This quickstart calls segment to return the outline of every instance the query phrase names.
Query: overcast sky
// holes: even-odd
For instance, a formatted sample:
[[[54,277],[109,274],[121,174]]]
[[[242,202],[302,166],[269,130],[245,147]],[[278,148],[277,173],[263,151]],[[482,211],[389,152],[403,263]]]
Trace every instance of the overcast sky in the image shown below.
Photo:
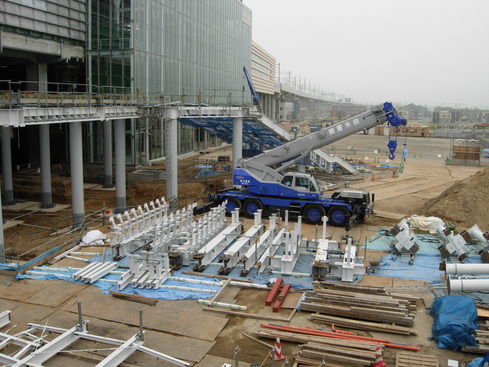
[[[253,11],[253,40],[275,57],[280,66],[281,78],[286,78],[284,72],[318,86],[341,97],[351,98],[356,103],[376,104],[388,101],[401,104],[412,103],[429,106],[474,107],[489,109],[489,0],[242,0]]]

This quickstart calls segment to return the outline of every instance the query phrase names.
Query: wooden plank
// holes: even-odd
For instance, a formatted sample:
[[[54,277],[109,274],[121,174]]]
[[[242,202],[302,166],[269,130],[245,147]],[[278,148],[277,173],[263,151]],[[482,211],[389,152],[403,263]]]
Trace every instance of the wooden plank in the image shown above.
[[[241,312],[226,310],[217,309],[206,307],[203,308],[204,311],[209,311],[226,314],[234,316],[238,316],[256,319],[267,320],[277,321],[290,322],[290,320],[295,313],[295,309],[293,310],[292,311],[288,318],[281,318],[263,315],[255,314],[250,314]]]
[[[332,338],[320,336],[309,335],[275,330],[268,331],[266,330],[260,330],[254,333],[254,337],[259,337],[266,338],[274,340],[278,337],[284,341],[288,341],[296,343],[300,343],[305,344],[309,342],[321,343],[323,344],[339,346],[348,346],[355,349],[364,350],[374,351],[378,343],[374,343],[365,341],[349,340]]]
[[[318,361],[317,359],[310,359],[302,357],[298,355],[296,355],[294,359],[296,363],[300,364],[301,365],[305,365],[318,367],[319,365],[323,367],[344,367],[344,365],[333,364],[329,363],[322,364],[322,361]]]
[[[137,302],[150,305],[151,306],[155,306],[159,300],[151,298],[138,295],[134,294],[129,294],[113,291],[108,292],[114,297],[135,302]]]
[[[374,322],[358,320],[354,320],[349,318],[344,318],[336,316],[319,314],[315,314],[311,315],[310,319],[317,322],[329,324],[334,324],[338,326],[349,328],[357,330],[372,331],[380,331],[403,335],[416,335],[416,331],[413,329],[407,327],[388,324],[383,323],[379,322]]]
[[[324,360],[327,361],[331,361],[335,363],[342,363],[343,365],[354,366],[371,366],[371,360],[363,360],[359,358],[356,358],[344,356],[328,354],[306,349],[300,352],[300,355],[306,358],[316,359],[320,361]]]
[[[216,300],[218,297],[229,284],[231,280],[229,277],[224,283],[222,287],[219,290],[211,299],[209,305],[209,307],[212,307],[213,302],[216,301]]]
[[[330,354],[332,353],[340,355],[344,355],[356,358],[369,359],[374,360],[376,356],[375,355],[375,351],[371,351],[357,350],[353,348],[345,347],[332,346],[319,343],[309,342],[303,347],[308,349],[326,353]]]
[[[398,352],[396,356],[396,367],[410,367],[414,366],[425,367],[439,367],[438,358],[435,356],[429,355],[411,354],[403,352]]]

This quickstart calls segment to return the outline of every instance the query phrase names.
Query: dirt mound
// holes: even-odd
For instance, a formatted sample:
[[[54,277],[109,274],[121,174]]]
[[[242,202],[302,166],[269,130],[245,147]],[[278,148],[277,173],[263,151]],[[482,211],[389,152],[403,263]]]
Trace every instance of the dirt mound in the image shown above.
[[[445,221],[456,225],[457,230],[467,229],[476,224],[484,231],[489,231],[489,210],[487,209],[489,194],[489,167],[484,170],[478,172],[474,175],[459,181],[449,188],[436,198],[427,201],[420,211],[421,215],[438,217]]]

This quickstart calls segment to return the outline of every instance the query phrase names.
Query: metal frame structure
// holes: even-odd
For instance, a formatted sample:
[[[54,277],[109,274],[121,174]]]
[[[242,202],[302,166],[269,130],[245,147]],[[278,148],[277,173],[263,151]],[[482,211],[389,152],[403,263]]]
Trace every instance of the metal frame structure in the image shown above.
[[[0,353],[0,362],[13,366],[19,367],[24,366],[39,366],[59,353],[69,346],[82,339],[115,346],[114,351],[97,364],[98,367],[107,366],[116,366],[123,362],[134,353],[138,351],[148,354],[181,367],[187,367],[191,364],[178,359],[145,347],[143,346],[144,340],[143,319],[142,310],[139,311],[139,317],[140,323],[138,332],[126,341],[90,334],[87,329],[88,321],[82,319],[81,307],[81,303],[78,301],[78,316],[79,320],[78,324],[69,329],[65,329],[52,326],[29,323],[29,329],[15,335],[10,335],[6,333],[0,333],[0,349],[4,349],[8,346],[17,347],[14,353],[6,354]],[[44,336],[45,332],[61,334],[52,340],[47,340]],[[35,335],[36,332],[41,332],[40,336]]]

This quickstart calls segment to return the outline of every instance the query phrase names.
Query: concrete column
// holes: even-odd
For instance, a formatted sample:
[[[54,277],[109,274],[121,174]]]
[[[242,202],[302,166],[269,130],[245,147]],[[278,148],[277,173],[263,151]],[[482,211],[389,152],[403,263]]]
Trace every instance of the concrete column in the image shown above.
[[[52,200],[51,172],[50,147],[50,124],[44,124],[39,126],[40,146],[40,157],[41,179],[41,208],[50,208],[54,207]]]
[[[243,117],[237,117],[233,119],[233,142],[232,146],[233,162],[233,168],[236,168],[238,160],[242,159],[242,155],[243,123]]]
[[[167,200],[178,200],[178,133],[178,129],[177,110],[172,110],[170,120],[168,123],[166,145],[166,184]]]
[[[4,205],[8,206],[10,205],[14,205],[15,203],[13,192],[13,185],[12,162],[11,152],[10,129],[8,126],[3,126],[1,131],[2,133],[1,137],[2,147],[3,186],[3,197]]]
[[[122,213],[126,211],[126,179],[125,158],[126,154],[125,137],[125,121],[121,119],[115,120],[114,127],[115,153],[115,175],[116,197],[116,202],[115,213]]]
[[[112,154],[112,122],[109,120],[107,120],[103,122],[104,124],[104,184],[104,188],[113,188],[112,175],[112,170],[113,162],[112,164],[113,159]],[[125,138],[124,141],[125,143]]]
[[[73,228],[78,228],[83,229],[85,217],[84,202],[83,171],[83,159],[82,136],[82,122],[70,122],[70,158],[71,180],[72,202],[72,208]]]

